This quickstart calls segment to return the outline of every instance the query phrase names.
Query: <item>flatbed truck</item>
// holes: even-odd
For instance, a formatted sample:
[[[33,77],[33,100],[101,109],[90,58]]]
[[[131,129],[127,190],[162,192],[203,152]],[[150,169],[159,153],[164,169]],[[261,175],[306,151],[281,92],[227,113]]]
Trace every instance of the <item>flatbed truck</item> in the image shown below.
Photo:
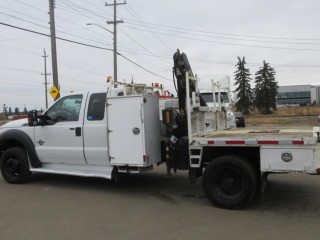
[[[191,183],[201,178],[204,191],[210,201],[221,208],[237,209],[246,207],[258,192],[264,189],[268,174],[298,172],[309,174],[320,174],[320,159],[319,126],[308,132],[290,132],[238,129],[226,131],[226,111],[221,107],[210,107],[203,104],[197,86],[198,79],[193,74],[185,54],[178,51],[174,55],[174,71],[178,93],[178,106],[166,105],[162,111],[162,122],[159,115],[159,98],[151,94],[140,94],[111,96],[104,91],[75,92],[62,97],[43,113],[39,117],[36,110],[28,112],[28,126],[18,126],[12,122],[0,128],[0,155],[2,176],[8,183],[15,184],[27,182],[32,172],[73,175],[87,177],[99,177],[117,181],[121,174],[135,174],[152,169],[162,163],[167,163],[169,169],[188,171]]]

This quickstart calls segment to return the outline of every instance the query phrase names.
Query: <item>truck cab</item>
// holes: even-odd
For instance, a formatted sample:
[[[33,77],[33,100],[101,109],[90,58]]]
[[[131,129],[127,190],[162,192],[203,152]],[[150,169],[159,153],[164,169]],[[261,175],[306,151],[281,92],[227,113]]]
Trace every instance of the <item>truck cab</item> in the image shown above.
[[[229,76],[225,75],[200,75],[198,85],[199,91],[204,104],[209,107],[221,109],[224,108],[226,112],[226,129],[232,129],[236,128],[235,117],[232,111],[232,103],[230,85],[230,80]]]

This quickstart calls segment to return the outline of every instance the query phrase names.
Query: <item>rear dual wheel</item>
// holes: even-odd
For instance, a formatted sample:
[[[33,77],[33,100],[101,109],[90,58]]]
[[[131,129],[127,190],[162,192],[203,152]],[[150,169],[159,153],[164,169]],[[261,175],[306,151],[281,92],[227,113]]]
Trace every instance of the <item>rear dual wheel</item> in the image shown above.
[[[3,154],[1,158],[1,172],[4,179],[9,183],[15,184],[22,183],[28,181],[31,175],[30,169],[29,168],[29,164],[26,152],[25,150],[19,147],[13,147],[8,149],[3,153]]]
[[[216,205],[223,208],[232,209],[239,209],[248,205],[252,200],[256,192],[258,181],[257,171],[247,159],[236,156],[223,156],[213,160],[206,168],[203,177],[203,189],[210,200]]]

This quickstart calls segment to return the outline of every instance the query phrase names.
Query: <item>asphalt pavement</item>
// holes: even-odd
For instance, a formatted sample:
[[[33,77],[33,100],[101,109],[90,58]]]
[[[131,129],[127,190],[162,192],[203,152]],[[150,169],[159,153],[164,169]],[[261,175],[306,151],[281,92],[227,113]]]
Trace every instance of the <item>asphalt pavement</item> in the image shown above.
[[[18,185],[7,184],[0,176],[0,240],[20,240],[30,239],[35,240],[66,239],[70,240],[93,239],[168,239],[172,240],[201,239],[230,239],[237,240],[282,239],[319,239],[320,219],[320,176],[313,176],[302,174],[284,174],[270,175],[268,189],[263,201],[257,199],[247,208],[243,210],[227,210],[218,208],[211,204],[202,191],[201,180],[194,184],[190,184],[186,172],[179,172],[170,177],[166,176],[165,166],[161,166],[153,171],[138,175],[132,175],[125,177],[117,184],[103,179],[43,174],[33,174],[31,181],[26,184]]]

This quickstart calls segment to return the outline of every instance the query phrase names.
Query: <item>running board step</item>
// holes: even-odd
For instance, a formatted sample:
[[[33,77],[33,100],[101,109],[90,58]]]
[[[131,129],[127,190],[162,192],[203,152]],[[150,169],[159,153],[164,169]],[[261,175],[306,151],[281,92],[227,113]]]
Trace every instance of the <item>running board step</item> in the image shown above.
[[[78,168],[80,169],[63,168],[59,167],[60,168],[52,167],[42,167],[38,168],[31,168],[30,171],[33,172],[46,173],[53,174],[70,175],[74,176],[91,177],[96,177],[108,179],[112,179],[112,168],[108,167],[107,167],[102,171],[100,168],[99,170],[93,169],[84,169]]]
[[[201,166],[202,152],[203,152],[201,147],[196,147],[190,146],[189,150],[190,166],[192,168],[199,168]]]

